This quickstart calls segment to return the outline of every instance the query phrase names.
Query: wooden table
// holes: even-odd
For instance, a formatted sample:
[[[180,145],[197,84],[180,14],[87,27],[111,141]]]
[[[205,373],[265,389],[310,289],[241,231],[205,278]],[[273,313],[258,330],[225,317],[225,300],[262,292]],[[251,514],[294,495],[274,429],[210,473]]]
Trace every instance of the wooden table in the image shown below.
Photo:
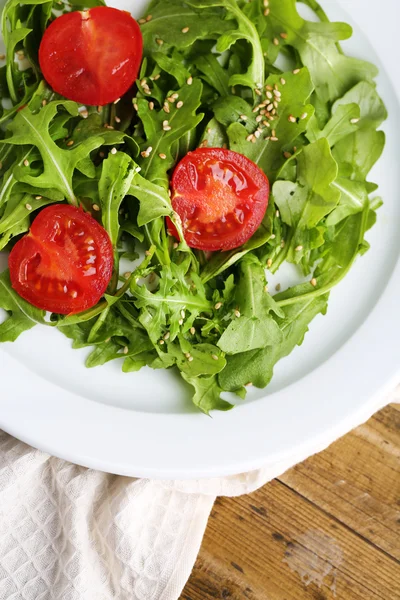
[[[218,498],[212,512],[198,559],[180,600],[332,600],[400,600],[400,405],[391,405],[376,415],[367,423],[335,443],[325,451],[307,460],[252,494],[232,499]]]

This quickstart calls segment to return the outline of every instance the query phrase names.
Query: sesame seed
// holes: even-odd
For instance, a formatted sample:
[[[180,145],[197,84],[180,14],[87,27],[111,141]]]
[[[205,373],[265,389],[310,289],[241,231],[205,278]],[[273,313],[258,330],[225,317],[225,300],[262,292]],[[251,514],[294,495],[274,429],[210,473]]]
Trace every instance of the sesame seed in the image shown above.
[[[31,205],[27,203],[25,206],[28,211],[32,210],[32,206]]]
[[[169,102],[172,103],[174,103],[176,99],[174,97],[170,96],[167,98],[168,103]]]
[[[177,249],[179,244],[176,242],[173,244],[173,249]]]
[[[265,15],[263,16],[268,16],[270,13],[270,9],[268,8],[266,8],[263,13]]]
[[[276,237],[276,235],[275,234],[271,234],[270,239],[275,239]]]
[[[178,322],[179,325],[183,325],[183,319],[180,319]]]
[[[114,119],[116,123],[120,123],[121,121],[121,119],[117,116],[116,115]]]
[[[284,85],[286,84],[286,80],[283,78],[281,78],[280,81],[281,84]]]
[[[161,75],[159,74],[158,74],[154,76],[154,81],[155,81],[159,79]]]
[[[110,152],[111,154],[115,155],[117,153],[117,149],[114,147],[113,147]]]
[[[220,360],[219,359],[219,357],[217,355],[213,354],[212,355],[212,359],[216,361]]]
[[[264,287],[264,292],[267,293],[268,293],[268,287],[267,283]]]
[[[261,106],[262,105],[257,105],[259,106],[255,106],[252,110],[253,113],[255,113],[259,111]]]
[[[262,95],[262,93],[258,88],[254,88],[256,89],[254,90],[257,95],[260,96]]]
[[[87,118],[89,113],[88,112],[87,110],[82,110],[80,113],[80,114],[83,118]]]
[[[316,278],[312,278],[310,282],[313,287],[314,285],[314,288],[317,284],[317,280]]]
[[[274,92],[273,92],[276,97],[281,97],[281,92],[279,90],[275,89],[274,88]]]
[[[43,108],[45,105],[46,107],[47,101],[46,99],[43,99],[41,105],[42,103]]]
[[[183,32],[181,33],[185,33],[189,32],[189,27],[184,27],[181,31]]]
[[[275,129],[272,129],[271,131],[271,135],[275,137],[276,136],[276,132]]]
[[[298,68],[294,70],[293,69],[293,74],[296,75],[299,73],[300,73],[300,69]]]
[[[254,137],[253,134],[249,134],[246,138],[246,141],[251,142],[253,137]]]
[[[162,153],[161,153],[158,155],[160,159],[165,160],[166,158],[166,154]]]
[[[34,199],[39,200],[43,198],[41,197],[43,196],[39,195],[34,197],[36,198]]]
[[[266,88],[266,90],[271,91],[273,91],[273,87],[269,85],[267,85]]]
[[[276,291],[277,291],[279,292],[281,288],[281,284],[279,282],[275,287]]]
[[[279,41],[278,38],[274,38],[273,43],[273,44],[277,46],[279,45]]]
[[[268,99],[272,99],[273,98],[273,94],[269,91],[268,92],[267,90],[266,95]]]
[[[297,122],[296,118],[292,115],[289,115],[288,120],[290,122],[295,123]]]
[[[100,211],[100,209],[99,205],[95,204],[93,204],[92,207],[94,211]]]
[[[256,122],[258,122],[258,123],[262,121],[263,120],[263,116],[262,115],[258,115],[256,118]]]
[[[23,162],[24,166],[29,166],[29,162],[26,158]]]
[[[214,310],[219,310],[222,306],[222,302],[217,302],[219,303],[216,303],[214,307],[216,309]]]
[[[115,100],[114,103],[115,104],[117,104],[120,100],[122,98],[119,98]]]
[[[187,82],[186,80],[187,85],[192,85],[193,81],[193,78],[190,76],[187,80]]]
[[[272,142],[275,142],[279,141],[279,138],[275,136],[271,136],[270,139]]]
[[[146,22],[148,22],[152,19],[152,15],[151,14],[146,17]]]
[[[168,340],[170,336],[170,332],[168,331],[163,337],[164,340]]]
[[[260,131],[256,130],[254,133],[254,137],[258,139],[260,136]]]
[[[139,19],[138,23],[141,24],[142,24],[146,23],[146,19],[142,18],[140,19]]]
[[[308,114],[306,112],[302,113],[302,114],[300,118],[303,120],[307,118]]]
[[[240,119],[244,121],[247,121],[248,117],[245,115],[240,115]]]
[[[134,106],[135,111],[138,111],[138,104],[137,103],[133,103],[133,108]]]
[[[270,103],[267,107],[267,111],[270,112],[274,107],[273,103]]]
[[[184,319],[185,317],[185,310],[182,309],[180,312],[182,318]]]
[[[129,279],[132,274],[130,271],[126,271],[128,272],[125,272],[123,276],[126,280]]]
[[[354,118],[350,120],[351,125],[352,124],[355,124],[359,122],[361,120],[358,118]]]
[[[193,327],[190,328],[190,332],[193,336],[196,332],[196,329]]]
[[[280,217],[280,213],[279,210],[276,210],[275,214],[276,218],[279,218]]]
[[[170,108],[168,103],[166,101],[163,106],[164,113],[165,111],[167,114],[170,113]]]
[[[165,343],[163,339],[161,339],[160,341],[159,339],[159,344],[161,345],[165,345],[163,344]]]
[[[147,80],[148,79],[144,78],[140,81],[140,84],[142,87],[147,85]]]
[[[125,346],[123,350],[123,354],[126,354],[124,355],[128,354],[129,350],[128,346]]]
[[[154,102],[150,101],[149,104],[149,109],[152,110],[154,109]]]
[[[183,106],[184,102],[183,104],[183,101],[178,101],[176,105],[176,108],[179,109]]]
[[[272,265],[272,260],[270,257],[267,261],[267,268],[270,268]]]
[[[287,151],[286,150],[283,154],[286,159],[290,158],[293,155],[289,152]]]
[[[278,102],[275,100],[273,103],[275,109],[279,108],[278,107]]]
[[[282,39],[287,39],[288,35],[286,32],[282,32],[281,31],[280,36]]]
[[[263,3],[264,7],[268,7],[269,5],[269,0],[263,0]]]
[[[180,98],[179,97],[179,94],[175,92],[175,94],[174,92],[171,96],[171,98],[176,99]]]
[[[146,256],[151,256],[151,252],[148,250],[146,250],[145,253]]]
[[[205,139],[199,144],[199,147],[204,148],[208,147],[208,141],[209,140]]]
[[[303,246],[302,245],[298,245],[295,249],[296,252],[299,252],[303,250]]]
[[[161,46],[162,44],[163,46],[164,41],[162,39],[158,38],[157,37],[156,42],[157,44]]]

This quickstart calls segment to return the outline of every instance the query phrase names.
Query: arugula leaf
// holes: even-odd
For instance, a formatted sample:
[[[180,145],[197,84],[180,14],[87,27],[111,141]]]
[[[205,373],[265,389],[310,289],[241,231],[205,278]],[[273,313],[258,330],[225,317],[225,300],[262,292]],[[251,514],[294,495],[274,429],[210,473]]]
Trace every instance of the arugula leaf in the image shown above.
[[[160,217],[172,215],[172,209],[170,200],[165,188],[155,184],[147,180],[136,171],[136,173],[129,187],[129,194],[137,198],[140,202],[140,207],[138,217],[138,225],[143,226]]]
[[[273,375],[274,366],[278,361],[292,352],[296,345],[301,345],[310,323],[318,313],[326,314],[328,295],[303,300],[293,297],[293,304],[283,308],[284,316],[276,319],[283,335],[281,343],[227,357],[227,367],[219,374],[218,379],[220,385],[224,390],[231,391],[239,390],[250,383],[256,387],[263,388],[269,383]]]
[[[364,181],[370,171],[382,154],[385,143],[385,136],[384,132],[368,129],[358,131],[343,139],[338,142],[333,149],[332,154],[339,167],[339,175],[353,180]]]
[[[200,77],[218,92],[219,96],[224,98],[229,96],[231,91],[229,85],[229,74],[227,70],[222,67],[215,54],[210,53],[205,55],[204,55],[197,58],[194,63],[196,67],[200,72]]]
[[[169,113],[162,108],[161,110],[150,109],[149,104],[145,99],[139,98],[137,102],[138,108],[138,115],[142,122],[146,138],[146,141],[141,144],[142,154],[138,159],[142,176],[152,182],[167,188],[168,184],[167,171],[175,164],[175,158],[172,154],[172,145],[201,122],[203,114],[195,114],[201,103],[202,84],[199,79],[194,79],[191,85],[187,84],[177,91],[178,97],[177,102],[169,103],[167,98],[171,97],[172,92],[166,96],[166,103]],[[178,109],[178,101],[183,103]]]
[[[240,8],[236,0],[188,0],[189,5],[205,8],[220,6],[226,9],[230,17],[234,17],[237,23],[236,28],[224,33],[219,37],[216,48],[217,52],[222,53],[230,49],[233,44],[239,40],[244,40],[251,46],[252,52],[252,58],[246,72],[242,74],[235,74],[230,77],[229,84],[230,86],[240,85],[249,87],[254,90],[256,88],[262,88],[264,84],[264,63],[263,50],[261,44],[255,25]]]
[[[224,11],[216,5],[204,10],[198,10],[196,5],[178,0],[170,0],[167,2],[153,2],[149,8],[151,18],[141,25],[143,37],[145,55],[149,57],[154,51],[164,50],[169,47],[174,47],[180,49],[190,48],[196,40],[209,39],[218,39],[221,34],[233,28],[233,24],[225,19]]]
[[[291,262],[299,263],[310,248],[321,242],[318,232],[313,231],[324,217],[330,213],[338,204],[340,197],[340,191],[332,185],[337,176],[337,165],[332,156],[327,140],[323,138],[303,148],[302,152],[297,157],[297,181],[294,183],[290,181],[277,181],[273,187],[274,200],[280,211],[282,221],[293,229],[290,243],[286,247],[286,258]]]
[[[337,42],[347,39],[351,36],[352,30],[350,26],[344,23],[321,22],[317,23],[304,20],[299,14],[296,7],[296,0],[270,0],[269,4],[270,12],[268,18],[272,26],[274,35],[282,46],[291,46],[297,51],[303,65],[308,67],[318,96],[325,102],[333,102],[360,81],[365,80],[369,81],[377,75],[377,68],[370,63],[344,55],[337,47]],[[286,38],[281,38],[280,33],[285,33]]]
[[[20,334],[32,328],[37,324],[46,324],[44,318],[45,312],[36,308],[21,298],[12,288],[8,270],[6,270],[0,276],[0,308],[4,309],[9,314],[6,318],[0,325],[0,342],[12,342],[16,340]]]
[[[322,130],[319,130],[316,120],[313,122],[312,127],[308,129],[307,134],[308,139],[312,142],[319,140],[317,139],[325,138],[328,142],[330,147],[334,146],[339,141],[354,132],[358,129],[358,122],[360,118],[360,109],[358,105],[354,103],[350,104],[338,105],[336,110],[330,119]]]
[[[208,415],[211,410],[220,410],[224,411],[229,410],[234,407],[229,403],[220,397],[223,390],[219,385],[216,376],[206,377],[191,377],[182,372],[181,373],[183,379],[194,388],[195,392],[193,398],[193,403],[204,413]]]
[[[239,267],[240,275],[235,297],[240,316],[232,321],[224,332],[217,345],[229,355],[244,352],[258,348],[279,344],[282,340],[281,330],[271,315],[271,311],[281,312],[272,299],[266,291],[266,283],[264,269],[253,255],[248,255],[241,260]]]
[[[357,125],[359,129],[364,129],[368,128],[377,129],[387,117],[387,112],[385,106],[376,89],[375,85],[368,81],[362,81],[347,92],[343,97],[338,99],[332,106],[333,115],[342,105],[358,104],[360,111],[360,119]]]
[[[9,242],[11,238],[28,230],[30,225],[29,215],[40,208],[49,204],[53,203],[53,200],[46,198],[33,196],[29,194],[13,194],[7,204],[6,210],[0,220],[0,250],[4,248]]]
[[[285,73],[281,76],[271,75],[267,81],[267,85],[281,95],[275,96],[270,90],[259,106],[259,112],[264,111],[266,116],[254,133],[253,137],[249,136],[246,127],[239,123],[232,123],[227,130],[231,149],[248,156],[254,162],[267,174],[272,183],[275,179],[277,174],[286,161],[285,152],[293,153],[293,146],[298,138],[307,128],[308,122],[315,110],[311,104],[305,104],[314,89],[307,69],[303,69],[297,74]],[[277,102],[278,108],[273,108],[273,101]],[[279,104],[274,98],[280,98]],[[260,105],[264,103],[264,110]],[[280,83],[282,78],[285,84]],[[276,115],[271,113],[276,110]]]
[[[101,137],[88,138],[75,149],[65,150],[61,149],[52,139],[49,131],[50,125],[60,106],[72,116],[78,116],[78,105],[70,101],[53,101],[41,109],[38,114],[32,114],[28,106],[17,113],[13,121],[9,124],[8,129],[12,136],[0,141],[0,144],[25,145],[31,144],[37,147],[42,157],[44,169],[42,174],[34,177],[25,173],[25,162],[14,169],[14,175],[17,180],[30,184],[36,187],[56,189],[63,193],[64,197],[73,205],[78,205],[78,200],[73,192],[72,179],[74,171],[92,150],[102,145],[103,141]]]

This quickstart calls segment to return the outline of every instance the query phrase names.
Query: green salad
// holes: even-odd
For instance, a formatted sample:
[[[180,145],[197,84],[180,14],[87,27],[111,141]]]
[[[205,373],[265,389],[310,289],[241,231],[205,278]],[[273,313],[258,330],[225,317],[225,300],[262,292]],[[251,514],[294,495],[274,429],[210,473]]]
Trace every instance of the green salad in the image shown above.
[[[353,34],[346,23],[332,23],[316,0],[302,0],[319,18],[311,22],[301,17],[295,0],[154,0],[138,23],[142,36],[136,84],[111,103],[108,99],[123,78],[114,68],[109,80],[97,45],[92,56],[99,82],[85,99],[103,93],[100,103],[74,100],[56,79],[52,80],[50,58],[40,49],[43,37],[65,14],[88,15],[88,10],[104,4],[100,1],[9,0],[2,11],[1,28],[6,51],[0,66],[0,251],[10,255],[9,268],[0,274],[0,307],[5,312],[0,324],[0,342],[12,342],[35,325],[53,327],[72,340],[72,348],[92,347],[86,363],[90,369],[118,359],[125,374],[144,368],[172,369],[182,377],[195,405],[203,412],[231,409],[226,391],[244,398],[249,384],[262,389],[270,383],[276,363],[301,344],[313,318],[327,311],[330,290],[347,275],[357,257],[369,249],[365,234],[376,222],[376,211],[382,203],[367,175],[384,150],[385,134],[378,129],[388,115],[374,82],[378,70],[374,65],[346,55],[339,43]],[[237,243],[198,247],[190,241],[186,223],[173,201],[181,196],[171,179],[178,164],[199,153],[199,149],[219,149],[218,156],[233,156],[232,151],[248,159],[268,178],[261,217],[247,239],[240,237],[244,218],[241,212],[229,227],[238,234]],[[104,266],[104,288],[79,278],[74,289],[54,274],[54,263],[43,258],[48,240],[67,248],[75,269],[81,252],[88,252],[87,273],[91,274],[90,263],[110,254],[109,272]],[[78,248],[78,229],[68,236],[60,224],[72,206],[82,214],[82,231],[96,221],[100,258],[92,256],[92,236],[86,237],[84,250]],[[29,280],[33,294],[49,298],[65,292],[73,303],[84,288],[89,304],[39,304],[21,291],[17,284]],[[191,233],[208,232],[218,241],[213,217],[223,203],[236,202],[220,195],[220,188],[212,188],[210,212]],[[282,291],[268,284],[268,278],[287,262],[297,268],[299,284]],[[51,204],[57,223],[57,237],[45,217]],[[110,45],[118,46],[119,29],[110,25]],[[221,239],[231,235],[222,229],[226,219],[222,214]],[[41,259],[47,273],[37,274]],[[130,376],[134,395],[135,375]]]

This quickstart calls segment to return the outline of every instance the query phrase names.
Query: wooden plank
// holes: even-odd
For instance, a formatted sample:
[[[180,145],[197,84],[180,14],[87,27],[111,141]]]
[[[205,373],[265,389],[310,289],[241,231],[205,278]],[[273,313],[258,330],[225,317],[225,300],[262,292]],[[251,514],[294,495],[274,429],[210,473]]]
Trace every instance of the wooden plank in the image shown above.
[[[309,459],[287,472],[280,480],[306,498],[395,558],[400,560],[400,412],[389,406],[374,417],[370,421],[334,444],[324,452]]]
[[[400,520],[400,462],[396,456],[400,445],[399,407],[392,406],[383,411],[367,424],[336,443],[323,453],[310,459],[253,494],[232,499],[218,499],[212,512],[201,550],[191,577],[180,600],[242,599],[251,600],[380,600],[400,600],[400,565],[398,561],[399,543],[398,527]],[[308,585],[301,579],[308,575]]]
[[[330,600],[336,597],[343,600],[398,600],[400,596],[400,565],[394,560],[283,484],[275,480],[253,494],[235,499],[220,499],[215,506],[194,573],[183,593],[182,600],[205,600],[211,598],[246,598],[250,600]],[[310,577],[309,587],[302,580],[301,575]]]

